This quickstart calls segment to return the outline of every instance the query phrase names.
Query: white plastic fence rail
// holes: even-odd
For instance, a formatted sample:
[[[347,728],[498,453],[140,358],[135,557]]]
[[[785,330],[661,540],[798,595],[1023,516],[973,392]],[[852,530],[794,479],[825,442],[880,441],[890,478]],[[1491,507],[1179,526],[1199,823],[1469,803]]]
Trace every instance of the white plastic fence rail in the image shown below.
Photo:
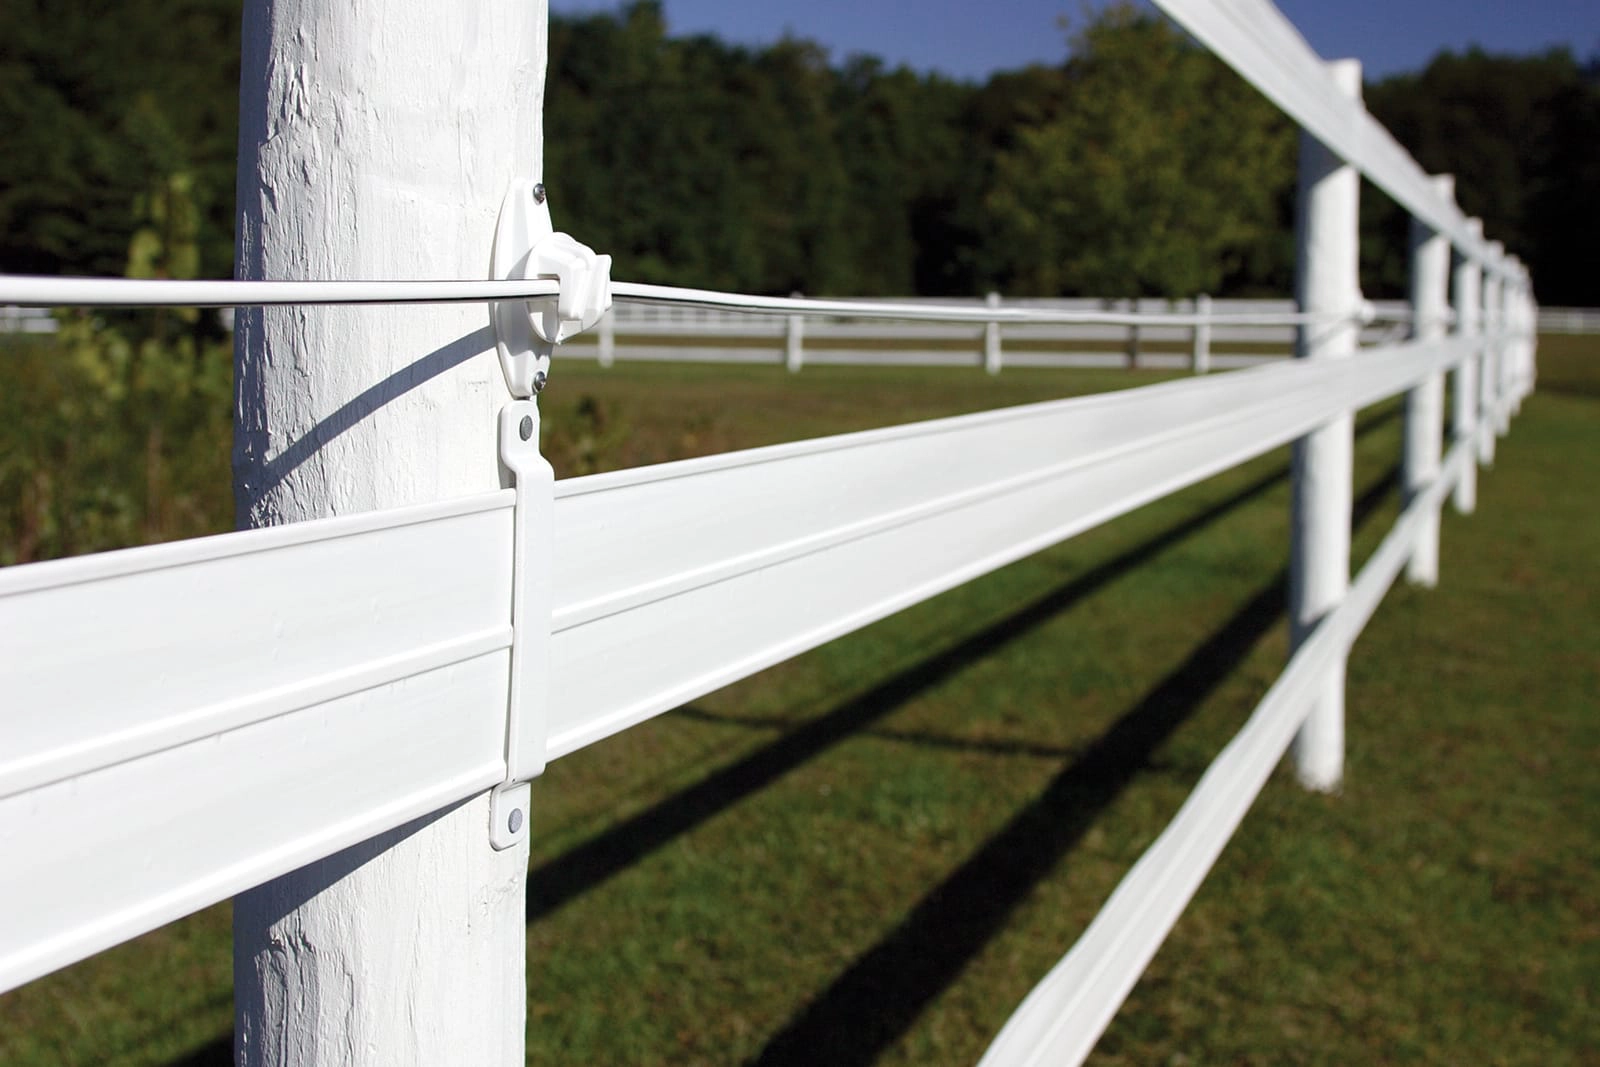
[[[1387,130],[1360,105],[1341,92],[1322,60],[1288,19],[1268,0],[1156,0],[1157,5],[1324,145],[1352,165],[1418,219],[1472,258],[1488,261],[1500,260],[1452,201],[1440,195],[1425,172]]]
[[[503,779],[511,636],[512,493],[0,570],[0,630],[9,651],[0,671],[8,706],[0,724],[0,850],[29,860],[0,868],[0,988],[13,986]],[[1373,351],[1339,365],[1293,364],[558,482],[547,758],[555,758],[1295,438],[1335,413],[1375,402],[1462,358],[1467,347],[1456,341]]]
[[[1311,693],[1328,668],[1344,657],[1413,552],[1419,530],[1438,509],[1475,458],[1469,441],[1455,446],[1441,478],[1409,505],[1360,573],[1346,599],[1302,645],[1238,733],[1216,757],[1176,816],[1128,873],[1071,950],[1032,991],[988,1049],[979,1067],[1036,1067],[1083,1062],[1192,898],[1284,753],[1307,712]]]

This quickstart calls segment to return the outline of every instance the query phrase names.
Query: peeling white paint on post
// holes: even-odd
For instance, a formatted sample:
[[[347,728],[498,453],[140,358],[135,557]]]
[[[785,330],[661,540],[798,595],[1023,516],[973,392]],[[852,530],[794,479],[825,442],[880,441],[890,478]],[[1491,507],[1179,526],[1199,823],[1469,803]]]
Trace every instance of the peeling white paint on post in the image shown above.
[[[1450,245],[1447,238],[1413,217],[1410,234],[1410,300],[1413,310],[1413,338],[1424,342],[1444,338],[1449,307]],[[1422,494],[1440,474],[1444,407],[1444,378],[1442,372],[1431,375],[1406,395],[1403,463],[1403,485],[1407,504]],[[1409,582],[1429,588],[1438,584],[1440,516],[1434,511],[1419,525],[1417,540],[1406,569]],[[1436,189],[1447,199],[1454,199],[1454,179],[1446,174],[1433,178]]]
[[[1212,297],[1202,293],[1195,300],[1195,311],[1198,318],[1194,329],[1193,344],[1192,371],[1197,375],[1210,373],[1211,368],[1211,351],[1212,327],[1209,317],[1212,313],[1213,307]]]
[[[1455,332],[1461,337],[1479,339],[1454,372],[1453,439],[1458,442],[1472,441],[1477,429],[1480,367],[1482,363],[1481,342],[1482,314],[1482,266],[1467,255],[1458,255],[1455,269],[1453,294],[1456,319]],[[1467,464],[1463,468],[1454,492],[1454,506],[1460,514],[1472,514],[1476,505],[1476,464]],[[1481,220],[1471,219],[1467,225],[1481,238]]]
[[[998,321],[991,321],[985,324],[984,366],[987,373],[991,375],[999,375],[1002,365],[1002,354],[1000,325]],[[1001,295],[997,292],[989,292],[986,298],[986,307],[999,308],[1001,304]]]
[[[1325,360],[1349,357],[1356,349],[1359,331],[1356,315],[1361,303],[1358,267],[1359,174],[1309,133],[1301,131],[1296,226],[1297,253],[1296,294],[1302,312],[1338,318],[1300,327],[1296,348],[1296,358]],[[1292,645],[1298,647],[1318,622],[1341,602],[1348,589],[1352,500],[1353,414],[1346,412],[1294,443],[1289,599]],[[1343,778],[1345,664],[1342,658],[1319,686],[1293,746],[1297,776],[1306,787],[1320,791],[1335,791]],[[1341,91],[1358,101],[1361,94],[1361,67],[1357,60],[1328,62],[1327,68]]]
[[[513,177],[540,176],[546,2],[511,4],[294,0],[248,0],[243,16],[237,275],[245,279],[486,278],[499,205]],[[242,894],[235,902],[236,1058],[241,1065],[523,1063],[526,844],[499,853],[490,847],[486,794]],[[235,496],[241,525],[269,525],[460,496],[500,487],[495,415],[506,396],[485,305],[286,308],[240,312],[236,340]],[[360,790],[361,767],[350,767],[351,789]]]

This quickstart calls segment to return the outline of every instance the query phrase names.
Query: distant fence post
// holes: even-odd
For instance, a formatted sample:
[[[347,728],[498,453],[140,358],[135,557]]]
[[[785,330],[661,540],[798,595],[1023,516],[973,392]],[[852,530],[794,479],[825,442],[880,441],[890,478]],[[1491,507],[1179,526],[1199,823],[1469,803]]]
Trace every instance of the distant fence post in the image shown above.
[[[1526,318],[1524,269],[1519,259],[1512,257],[1507,292],[1508,319],[1511,335],[1507,390],[1508,417],[1520,414],[1528,373],[1527,369],[1530,347],[1527,332],[1530,328]]]
[[[1296,224],[1296,293],[1301,311],[1318,318],[1298,328],[1296,358],[1311,360],[1345,359],[1356,350],[1359,326],[1355,316],[1361,302],[1358,267],[1359,174],[1310,134],[1301,131]],[[1289,593],[1292,646],[1299,647],[1320,620],[1341,602],[1349,586],[1349,552],[1352,509],[1353,413],[1346,412],[1294,443]],[[1293,744],[1298,779],[1310,789],[1334,791],[1343,779],[1345,663],[1342,658],[1313,692],[1310,708]],[[1359,101],[1361,91],[1361,66],[1356,60],[1328,62],[1327,69],[1342,92]]]
[[[1523,331],[1525,350],[1522,391],[1524,397],[1533,390],[1537,377],[1538,315],[1538,306],[1532,290],[1531,277],[1526,265],[1519,264],[1519,291],[1521,299],[1522,318],[1521,327]]]
[[[1498,255],[1498,268],[1494,293],[1496,322],[1498,327],[1496,345],[1496,377],[1494,391],[1494,431],[1497,436],[1506,436],[1509,431],[1511,369],[1515,357],[1514,353],[1512,303],[1513,282],[1511,276],[1512,260],[1504,254],[1503,244],[1497,241],[1493,246]]]
[[[246,0],[243,13],[237,268],[239,278],[485,279],[501,201],[514,179],[542,179],[541,111],[546,61],[546,2],[438,4],[424,0]],[[524,1063],[527,840],[498,852],[490,844],[490,795],[485,791],[243,893],[233,902],[235,1057],[244,1066],[461,1063],[516,1066]],[[241,310],[236,329],[235,489],[240,525],[269,525],[443,500],[499,490],[498,410],[509,397],[494,352],[497,344],[484,303]],[[354,797],[366,787],[363,766],[329,766],[320,773],[344,776]],[[548,178],[559,225],[564,194],[581,176],[566,174]],[[261,795],[260,805],[297,804],[292,781],[281,795]],[[449,560],[420,559],[418,567],[449,566]]]
[[[1212,298],[1206,294],[1200,294],[1195,301],[1195,312],[1197,319],[1193,333],[1192,372],[1198,375],[1210,373],[1211,365],[1211,347],[1212,325],[1210,319],[1212,312]]]
[[[802,369],[804,358],[803,346],[804,342],[804,315],[792,314],[787,317],[786,340],[786,367],[792,373],[797,373]],[[795,291],[791,296],[797,298],[803,295]]]
[[[999,321],[991,320],[985,324],[984,365],[987,374],[996,375],[1000,372],[1002,364],[1001,329]],[[1001,303],[1000,293],[991,291],[987,295],[985,303],[988,308],[999,308]]]
[[[1466,442],[1469,449],[1476,449],[1474,438],[1478,423],[1479,374],[1482,361],[1482,265],[1465,254],[1457,256],[1454,280],[1455,333],[1470,342],[1471,348],[1454,370],[1453,442]],[[1476,463],[1465,465],[1455,489],[1454,506],[1459,514],[1472,514],[1476,505]],[[1470,219],[1467,226],[1478,238],[1482,236],[1482,220]]]
[[[1445,337],[1448,300],[1450,249],[1449,240],[1415,217],[1410,225],[1410,300],[1413,319],[1412,338],[1421,342],[1437,341]],[[1429,487],[1440,474],[1443,429],[1444,379],[1442,371],[1430,375],[1405,396],[1404,456],[1402,463],[1404,495],[1408,504]],[[1406,568],[1409,582],[1429,588],[1437,584],[1440,522],[1438,511],[1431,511],[1419,526],[1417,540]],[[1447,200],[1454,197],[1454,178],[1445,175],[1433,177],[1434,186]]]
[[[1509,381],[1509,392],[1508,401],[1511,415],[1520,414],[1526,374],[1527,345],[1525,331],[1527,327],[1524,312],[1524,291],[1520,260],[1513,257],[1511,278],[1508,287],[1508,308],[1513,339]]]
[[[1138,369],[1140,363],[1141,331],[1139,324],[1135,321],[1128,326],[1126,356],[1128,369],[1133,370]],[[1130,314],[1138,314],[1138,298],[1130,298],[1127,302],[1127,309]]]
[[[599,366],[603,368],[609,368],[614,365],[615,357],[615,317],[616,311],[614,307],[603,315],[598,325],[598,358]]]
[[[1503,348],[1503,331],[1502,300],[1504,284],[1501,273],[1503,244],[1491,241],[1492,259],[1486,271],[1483,288],[1484,340],[1480,378],[1479,429],[1479,462],[1489,467],[1494,463],[1499,421],[1499,399],[1500,367]]]

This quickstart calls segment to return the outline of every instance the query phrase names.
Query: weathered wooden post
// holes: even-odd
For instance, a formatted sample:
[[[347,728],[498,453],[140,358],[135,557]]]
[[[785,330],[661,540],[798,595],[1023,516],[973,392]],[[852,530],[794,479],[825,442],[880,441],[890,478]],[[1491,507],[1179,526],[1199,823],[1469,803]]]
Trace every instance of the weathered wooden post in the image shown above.
[[[1457,257],[1453,290],[1456,333],[1470,342],[1471,349],[1454,370],[1453,442],[1467,442],[1468,449],[1476,449],[1474,438],[1478,424],[1479,374],[1482,362],[1482,265],[1476,260],[1464,254]],[[1476,504],[1476,463],[1464,467],[1454,492],[1454,506],[1460,514],[1472,514]],[[1479,239],[1482,235],[1482,220],[1469,219],[1468,228]]]
[[[1304,130],[1300,139],[1296,229],[1296,294],[1301,311],[1316,318],[1298,330],[1296,356],[1303,360],[1345,359],[1355,351],[1359,330],[1358,216],[1359,173]],[[1348,411],[1294,443],[1289,596],[1292,645],[1298,648],[1322,618],[1342,601],[1349,585],[1349,553],[1352,504],[1353,414]],[[1318,687],[1294,744],[1295,769],[1302,783],[1313,790],[1332,791],[1342,782],[1345,664],[1340,661]],[[1361,67],[1357,60],[1328,62],[1327,69],[1340,91],[1358,101],[1361,94]]]
[[[1494,462],[1499,423],[1500,371],[1503,348],[1503,245],[1499,242],[1490,242],[1491,255],[1486,268],[1483,288],[1484,306],[1484,353],[1480,377],[1479,462],[1490,467]]]
[[[1413,316],[1412,338],[1426,343],[1444,338],[1449,307],[1450,245],[1448,239],[1414,217],[1410,229],[1410,298]],[[1440,474],[1444,405],[1444,377],[1442,371],[1429,376],[1406,395],[1403,463],[1403,485],[1407,504],[1427,489]],[[1407,566],[1409,582],[1429,588],[1437,584],[1440,523],[1439,513],[1433,510],[1419,527],[1417,540]],[[1454,199],[1454,178],[1438,175],[1432,180],[1437,191],[1446,199]]]
[[[246,0],[243,21],[237,272],[245,279],[488,278],[498,210],[513,178],[540,177],[547,5],[358,0]],[[433,814],[240,895],[234,903],[235,1053],[239,1064],[521,1064],[524,1060],[526,843],[498,852],[490,845],[487,793]],[[259,309],[239,315],[236,339],[235,488],[240,525],[261,526],[448,498],[500,488],[496,413],[507,397],[485,304]],[[363,768],[328,767],[360,792]],[[262,795],[261,804],[293,803],[293,797]],[[417,566],[450,567],[449,559],[425,559]]]
[[[995,376],[1000,372],[1002,364],[1001,332],[999,322],[992,320],[985,324],[984,339],[984,366],[987,373]],[[989,292],[986,298],[986,306],[992,309],[1001,307],[1001,295],[997,292]]]
[[[1198,375],[1210,373],[1211,365],[1211,348],[1212,326],[1210,319],[1212,312],[1212,298],[1206,294],[1200,294],[1195,301],[1195,313],[1197,318],[1193,333],[1192,372]]]

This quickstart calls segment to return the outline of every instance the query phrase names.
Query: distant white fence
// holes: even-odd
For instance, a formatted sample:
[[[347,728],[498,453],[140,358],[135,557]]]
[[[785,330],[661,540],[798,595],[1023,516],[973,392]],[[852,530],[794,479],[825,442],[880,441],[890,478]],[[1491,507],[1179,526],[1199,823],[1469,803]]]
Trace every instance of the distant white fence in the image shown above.
[[[58,330],[58,324],[48,308],[0,306],[0,334],[21,334],[40,335],[53,334]]]
[[[1301,781],[1328,790],[1342,775],[1344,657],[1399,571],[1424,586],[1436,581],[1439,513],[1447,497],[1472,510],[1476,471],[1534,383],[1534,306],[1528,279],[1352,100],[1350,66],[1325,67],[1268,3],[1163,0],[1163,6],[1302,123],[1301,269],[1294,312],[1299,358],[1215,376],[555,482],[538,452],[538,403],[522,396],[500,411],[497,457],[512,487],[451,500],[0,570],[0,988],[11,987],[490,789],[487,825],[435,823],[453,863],[526,844],[527,782],[547,764],[720,687],[1289,442],[1296,442],[1291,535],[1293,656],[1285,672],[1078,942],[996,1036],[985,1064],[1074,1064],[1088,1053],[1290,743]],[[270,1039],[285,1063],[309,1047],[340,1059],[350,1012],[393,1010],[392,1027],[362,1031],[407,1061],[421,1048],[495,1047],[499,1062],[522,1062],[521,982],[503,1016],[468,991],[416,985],[466,1017],[408,998],[387,1005],[391,975],[369,967],[339,973],[357,991],[343,1015],[279,998],[238,996],[243,1050]],[[178,283],[0,278],[0,301],[38,304],[495,302],[544,314],[557,284],[512,274],[495,281]],[[998,370],[999,331],[1063,329],[1071,309],[780,300],[617,283],[616,294],[661,303],[779,313],[793,320],[849,319],[860,337],[887,341],[880,319],[934,325],[894,326],[894,338],[929,329],[982,329],[986,365]],[[1358,169],[1414,214],[1410,341],[1357,350],[1363,312],[1356,272]],[[1404,513],[1352,585],[1348,568],[1353,411],[1405,395]],[[374,931],[434,973],[434,909],[410,901],[391,926],[332,896],[340,930]],[[522,869],[507,882],[466,884],[466,907],[521,897]],[[518,961],[525,939],[518,910],[493,950]],[[492,315],[458,356],[480,356],[506,320]],[[357,397],[380,410],[394,398],[362,379]],[[273,968],[301,968],[297,946],[275,945]],[[236,983],[274,981],[242,964]],[[308,318],[284,316],[302,345]],[[1205,317],[1161,328],[1221,328]],[[1454,389],[1453,422],[1444,426],[1446,384]],[[486,1043],[481,1018],[501,1020]]]
[[[1600,308],[1565,308],[1540,306],[1538,313],[1537,329],[1539,333],[1558,334],[1600,334]]]
[[[897,298],[893,303],[1069,313],[1083,320],[1048,323],[890,323],[831,316],[756,315],[728,309],[619,301],[595,331],[578,337],[564,355],[594,357],[607,366],[618,360],[725,363],[781,363],[798,372],[804,365],[981,366],[996,374],[1004,367],[1074,368],[1135,367],[1190,370],[1237,369],[1291,356],[1295,342],[1297,305],[1291,300],[1030,298],[1004,299],[996,293],[987,299]],[[1371,345],[1404,338],[1409,332],[1409,304],[1389,301],[1368,305],[1373,320],[1362,328],[1361,343]],[[1127,322],[1093,321],[1095,316],[1120,317]]]

